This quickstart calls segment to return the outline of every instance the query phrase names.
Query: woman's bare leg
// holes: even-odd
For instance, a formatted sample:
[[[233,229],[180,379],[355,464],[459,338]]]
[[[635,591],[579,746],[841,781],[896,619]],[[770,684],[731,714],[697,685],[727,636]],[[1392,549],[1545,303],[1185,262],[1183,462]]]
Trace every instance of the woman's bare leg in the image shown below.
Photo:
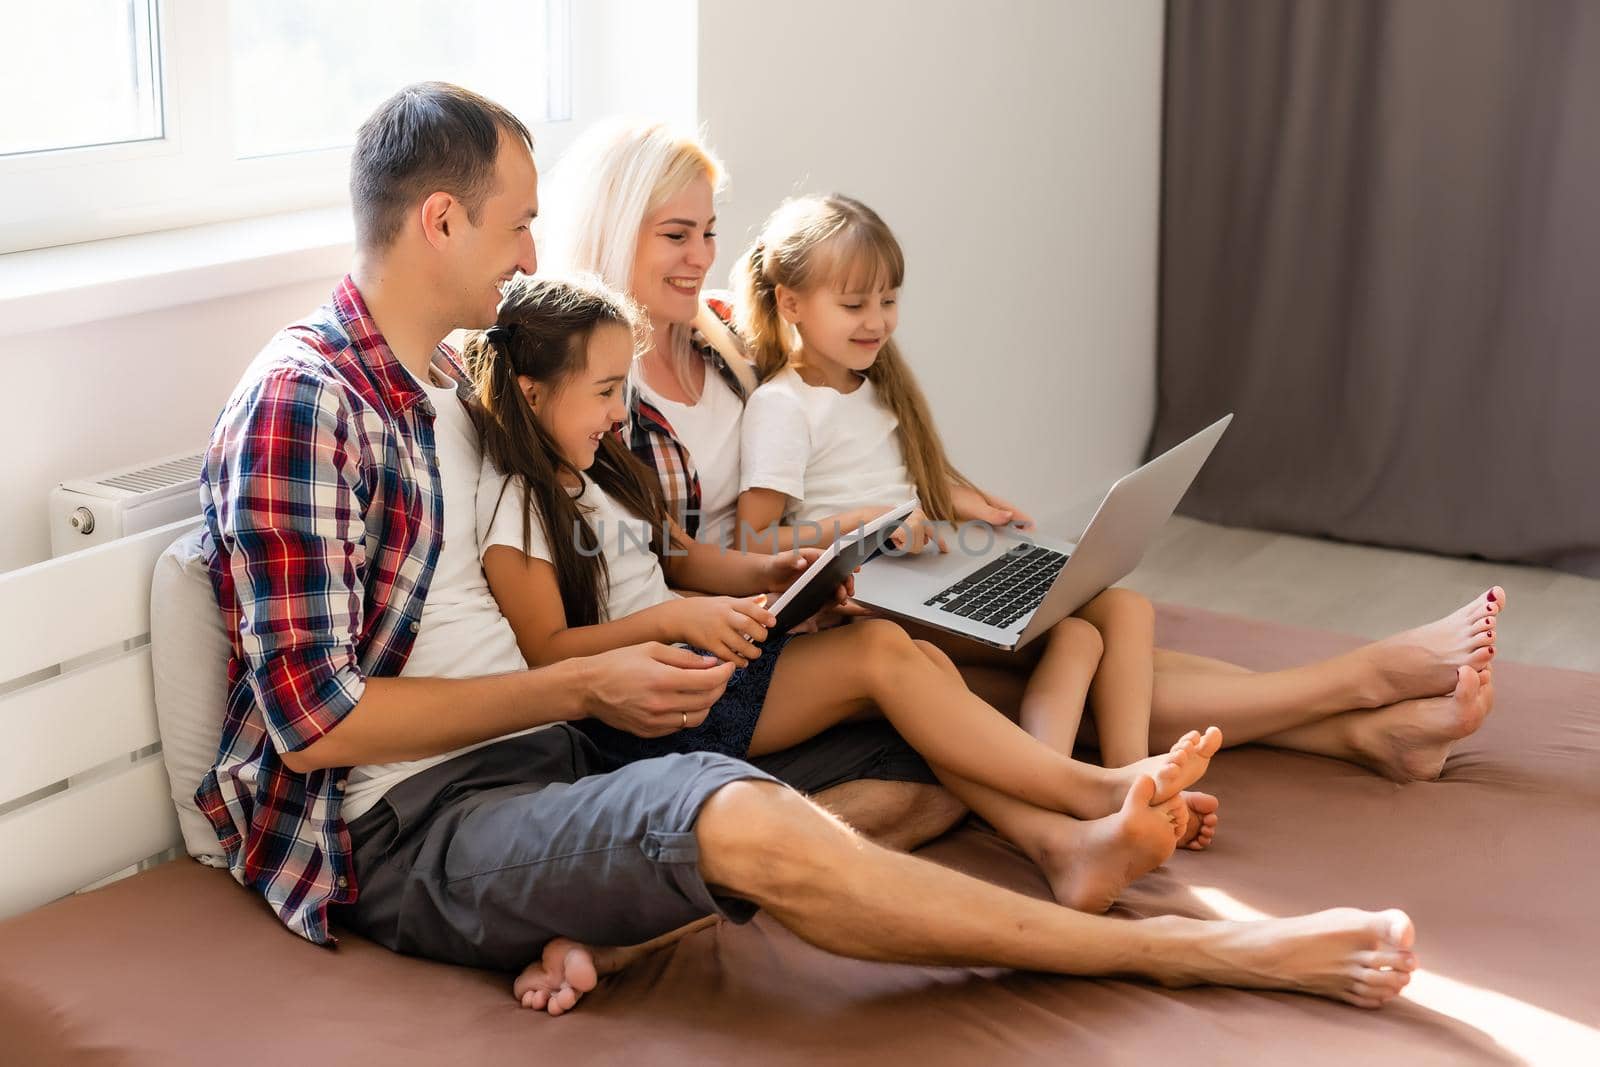
[[[1270,672],[1257,672],[1208,658],[1162,650],[1156,652],[1151,745],[1159,749],[1165,738],[1187,732],[1186,722],[1217,722],[1230,745],[1255,742],[1359,763],[1401,780],[1436,777],[1450,744],[1474,731],[1492,706],[1492,686],[1486,686],[1465,705],[1459,698],[1459,667],[1481,672],[1492,662],[1499,615],[1505,605],[1505,591],[1497,586],[1440,620],[1315,664]]]
[[[1346,711],[1384,707],[1404,701],[1447,694],[1453,690],[1458,665],[1481,669],[1493,659],[1497,617],[1505,604],[1505,592],[1496,586],[1450,615],[1429,624],[1316,663],[1272,672],[1232,670],[1220,662],[1161,651],[1156,656],[1151,742],[1155,746],[1185,721],[1217,722],[1231,745],[1259,741]]]
[[[777,664],[749,751],[755,756],[789,747],[843,720],[880,711],[926,759],[956,774],[1042,807],[1094,820],[1119,810],[1130,786],[1143,773],[1156,779],[1158,803],[1198,780],[1219,740],[1213,733],[1176,747],[1174,760],[1153,756],[1156,762],[1112,769],[1084,765],[1044,746],[944,674],[898,626],[882,620],[868,620],[852,626],[801,637],[789,644]]]

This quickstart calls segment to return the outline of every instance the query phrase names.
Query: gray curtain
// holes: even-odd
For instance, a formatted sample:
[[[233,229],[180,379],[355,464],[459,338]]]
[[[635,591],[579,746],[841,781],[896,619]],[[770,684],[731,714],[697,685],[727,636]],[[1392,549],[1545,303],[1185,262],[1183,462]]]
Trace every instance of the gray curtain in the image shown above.
[[[1173,0],[1168,4],[1158,402],[1151,453],[1164,449],[1231,409],[1238,416],[1181,509],[1208,520],[1460,555],[1541,563],[1600,577],[1600,102],[1600,2],[1547,0]]]

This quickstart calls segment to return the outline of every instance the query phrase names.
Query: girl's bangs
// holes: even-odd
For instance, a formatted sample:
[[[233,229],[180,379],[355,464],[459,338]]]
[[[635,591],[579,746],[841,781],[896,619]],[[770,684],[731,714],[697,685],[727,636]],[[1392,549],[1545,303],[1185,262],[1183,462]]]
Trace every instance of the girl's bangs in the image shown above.
[[[826,258],[824,275],[833,291],[847,293],[868,293],[888,289],[897,289],[903,284],[904,262],[902,252],[892,238],[885,240],[864,227],[850,227],[837,234],[823,251]]]

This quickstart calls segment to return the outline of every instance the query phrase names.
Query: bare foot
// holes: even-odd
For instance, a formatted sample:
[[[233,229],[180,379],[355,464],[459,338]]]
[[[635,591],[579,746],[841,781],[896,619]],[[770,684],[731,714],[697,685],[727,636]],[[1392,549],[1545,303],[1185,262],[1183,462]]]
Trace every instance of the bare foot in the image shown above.
[[[1493,659],[1498,615],[1505,606],[1505,591],[1497,585],[1449,615],[1428,624],[1373,643],[1355,653],[1371,665],[1374,677],[1369,696],[1369,706],[1380,707],[1404,700],[1447,694],[1455,683],[1456,669],[1465,666],[1481,670]]]
[[[1120,809],[1110,816],[1087,822],[1063,820],[1063,835],[1046,850],[1040,860],[1056,901],[1075,910],[1098,914],[1108,910],[1129,884],[1171,858],[1184,827],[1185,806],[1182,798],[1175,795],[1162,804],[1154,801],[1156,785],[1149,776],[1140,776],[1129,790]]]
[[[1211,844],[1219,821],[1217,813],[1220,803],[1216,797],[1206,793],[1194,791],[1184,791],[1180,795],[1187,807],[1187,824],[1178,841],[1178,847],[1196,851],[1204,850]]]
[[[1190,731],[1178,739],[1168,753],[1150,757],[1119,768],[1108,768],[1103,798],[1103,812],[1109,814],[1119,810],[1128,791],[1140,777],[1150,777],[1156,786],[1153,803],[1162,804],[1197,783],[1207,771],[1210,760],[1222,746],[1221,730],[1213,726],[1204,732]]]
[[[1376,1008],[1401,993],[1416,967],[1413,923],[1404,912],[1393,909],[1378,913],[1349,908],[1339,908],[1291,918],[1208,924],[1217,941],[1206,945],[1204,952],[1210,958],[1199,972],[1181,977],[1173,985],[1199,981],[1250,988],[1286,990],[1332,998],[1364,1008]]]
[[[1458,666],[1456,688],[1448,696],[1404,701],[1354,719],[1356,757],[1358,761],[1398,782],[1438,779],[1452,745],[1475,732],[1493,708],[1493,669],[1486,667],[1480,671]]]
[[[514,982],[513,994],[522,1006],[537,1010],[542,1009],[554,1016],[570,1011],[582,996],[596,987],[599,978],[622,969],[645,955],[671,945],[691,934],[718,923],[718,916],[710,915],[663,934],[649,941],[630,946],[595,947],[564,938],[552,939],[542,950],[541,959],[525,968]]]

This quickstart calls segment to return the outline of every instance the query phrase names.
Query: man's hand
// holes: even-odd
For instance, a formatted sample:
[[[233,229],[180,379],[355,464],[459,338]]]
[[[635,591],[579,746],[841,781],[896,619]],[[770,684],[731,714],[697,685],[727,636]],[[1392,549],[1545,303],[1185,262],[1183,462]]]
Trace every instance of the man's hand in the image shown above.
[[[660,737],[702,723],[714,703],[722,696],[735,665],[657,642],[625,647],[576,661],[582,665],[583,701],[586,714],[620,730],[645,738]]]

